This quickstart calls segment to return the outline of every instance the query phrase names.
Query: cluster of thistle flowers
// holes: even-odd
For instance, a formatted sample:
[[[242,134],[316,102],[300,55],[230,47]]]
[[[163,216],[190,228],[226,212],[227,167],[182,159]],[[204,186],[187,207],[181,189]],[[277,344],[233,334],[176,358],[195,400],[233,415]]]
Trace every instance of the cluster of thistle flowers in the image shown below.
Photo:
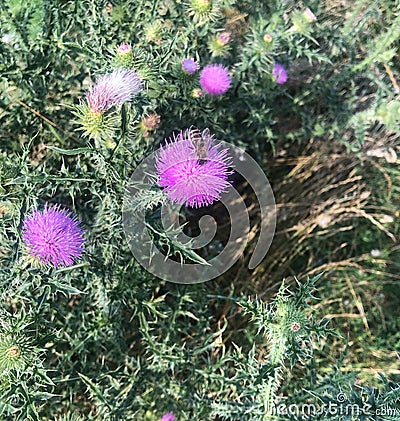
[[[231,186],[228,179],[231,172],[232,158],[227,149],[222,148],[220,143],[215,141],[214,136],[207,131],[207,135],[193,128],[189,128],[173,135],[157,152],[155,164],[158,184],[171,201],[178,204],[196,208],[210,205],[221,198],[221,194]],[[25,250],[34,263],[53,266],[70,266],[82,255],[84,242],[84,231],[76,217],[70,212],[57,205],[51,207],[46,205],[43,210],[36,210],[26,217],[23,226],[22,238]],[[195,135],[202,144],[202,156],[199,158],[199,151],[194,141]]]
[[[208,64],[201,70],[199,82],[202,90],[194,89],[193,96],[198,97],[205,93],[214,96],[220,95],[227,92],[231,84],[231,80],[227,68],[220,64]],[[275,63],[272,74],[277,84],[284,84],[288,78],[287,72],[284,66],[279,63]],[[190,75],[196,73],[199,68],[199,64],[191,58],[182,60],[182,68],[184,72]],[[268,43],[268,37],[266,37],[267,41]]]
[[[289,33],[296,32],[300,32],[307,35],[310,29],[310,25],[316,21],[317,19],[313,12],[308,8],[301,12],[297,12],[293,13],[292,17],[292,21],[293,25],[289,29]],[[286,70],[282,63],[275,63],[273,70],[273,75],[277,84],[284,84],[288,79],[288,75]],[[266,33],[263,38],[266,43],[270,43],[274,40],[270,33]],[[285,21],[289,22],[289,17],[286,13],[284,16]]]
[[[221,95],[227,92],[231,84],[231,79],[227,68],[220,64],[208,64],[201,70],[200,74],[199,83],[202,89],[195,89],[192,96],[199,97],[204,93],[214,96]],[[188,75],[194,75],[199,69],[199,64],[193,58],[187,58],[182,61],[182,71]]]

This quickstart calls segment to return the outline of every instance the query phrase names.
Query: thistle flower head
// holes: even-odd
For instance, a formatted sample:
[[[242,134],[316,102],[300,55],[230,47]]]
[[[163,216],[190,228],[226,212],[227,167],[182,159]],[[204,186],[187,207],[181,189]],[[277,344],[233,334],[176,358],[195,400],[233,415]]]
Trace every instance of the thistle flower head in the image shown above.
[[[18,335],[8,333],[4,334],[3,331],[0,340],[0,369],[3,374],[12,370],[17,370],[23,371],[29,363],[32,356],[29,342],[26,341],[26,339]]]
[[[161,421],[175,421],[176,419],[176,417],[173,412],[169,412],[165,414],[164,414],[161,419]]]
[[[268,33],[266,33],[263,38],[264,41],[268,43],[271,43],[273,39],[272,35]]]
[[[69,211],[62,209],[58,205],[51,207],[46,206],[43,211],[35,211],[29,216],[24,221],[22,238],[28,254],[42,264],[49,264],[55,267],[62,266],[69,266],[73,264],[75,259],[80,257],[82,253],[84,244],[83,229],[79,226],[79,222]]]
[[[231,37],[231,33],[227,31],[223,31],[218,35],[217,42],[221,45],[227,45],[230,41]]]
[[[156,167],[159,185],[163,187],[170,200],[181,205],[185,204],[191,207],[200,207],[209,205],[220,198],[221,193],[225,191],[230,185],[227,179],[230,173],[229,168],[231,158],[226,149],[220,151],[220,143],[213,144],[213,136],[206,136],[195,129],[191,128],[180,132],[163,147],[161,147],[156,157]]]
[[[94,86],[89,91],[86,96],[90,110],[95,113],[102,113],[117,105],[131,101],[132,97],[140,92],[142,88],[142,82],[134,70],[117,69],[112,72],[101,77]]]
[[[125,43],[121,43],[118,47],[117,49],[117,53],[120,54],[128,54],[132,52],[132,48],[130,44]]]
[[[209,12],[212,8],[212,1],[210,0],[190,0],[191,7],[194,8],[192,9],[198,13],[199,13],[203,14]]]
[[[220,64],[211,64],[204,67],[200,75],[200,84],[203,90],[207,93],[211,95],[220,95],[225,93],[229,89],[231,82],[228,71],[225,67]]]
[[[150,136],[151,132],[155,130],[160,126],[161,120],[161,118],[159,114],[153,113],[143,118],[139,125],[140,128],[144,137],[146,138]]]
[[[287,73],[283,65],[278,63],[276,63],[273,70],[273,76],[277,77],[276,78],[276,83],[279,84],[284,84],[287,80],[288,78]]]
[[[192,91],[191,97],[196,98],[196,99],[201,97],[203,93],[203,91],[201,89],[195,88]]]
[[[182,70],[186,73],[191,75],[195,73],[199,68],[199,64],[193,59],[191,58],[186,59],[182,60]]]
[[[316,21],[317,19],[313,12],[308,8],[303,12],[303,15],[306,19],[307,20],[311,23]]]

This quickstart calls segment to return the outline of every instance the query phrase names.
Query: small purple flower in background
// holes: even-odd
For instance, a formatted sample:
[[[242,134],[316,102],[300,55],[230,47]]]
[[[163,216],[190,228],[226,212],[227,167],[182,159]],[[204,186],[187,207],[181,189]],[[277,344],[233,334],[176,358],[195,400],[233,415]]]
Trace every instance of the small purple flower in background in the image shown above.
[[[182,60],[182,68],[184,72],[191,75],[195,73],[199,68],[199,66],[197,62],[193,59],[189,58],[190,59],[186,59]]]
[[[220,198],[221,193],[225,191],[230,185],[227,179],[230,173],[229,166],[232,160],[226,149],[220,151],[220,144],[213,144],[213,136],[206,137],[196,129],[191,128],[180,132],[166,143],[165,147],[161,147],[156,156],[156,167],[158,179],[158,183],[172,202],[196,208],[209,205]],[[198,140],[200,135],[201,151],[195,144],[195,136]]]
[[[204,67],[200,75],[200,84],[203,90],[207,93],[211,95],[220,95],[225,93],[229,89],[231,82],[228,71],[225,67],[220,64],[212,64]]]
[[[277,77],[276,78],[276,83],[280,84],[284,84],[287,80],[288,79],[286,70],[282,64],[276,63],[273,70],[273,76]]]
[[[131,101],[132,97],[141,91],[142,87],[142,83],[135,71],[119,69],[100,77],[95,86],[90,89],[86,96],[90,110],[95,113],[102,113],[117,105]]]
[[[175,421],[176,419],[176,417],[173,412],[169,412],[165,414],[164,414],[161,419],[161,421]]]
[[[79,225],[79,221],[67,210],[61,209],[59,205],[49,207],[46,205],[43,211],[35,211],[25,219],[23,227],[22,239],[28,253],[32,257],[36,259],[43,264],[51,264],[56,267],[61,266],[69,266],[73,264],[75,259],[80,257],[83,251],[84,237],[84,231]]]

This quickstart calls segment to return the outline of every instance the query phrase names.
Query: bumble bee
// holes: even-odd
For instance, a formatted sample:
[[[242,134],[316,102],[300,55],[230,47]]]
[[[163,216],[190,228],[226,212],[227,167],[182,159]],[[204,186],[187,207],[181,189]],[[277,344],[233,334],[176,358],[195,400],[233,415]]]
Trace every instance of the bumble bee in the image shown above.
[[[200,132],[200,130],[196,128],[189,128],[189,138],[194,146],[195,148],[196,156],[198,160],[199,164],[203,165],[208,159],[208,151],[209,141],[211,138],[210,130],[207,128]]]

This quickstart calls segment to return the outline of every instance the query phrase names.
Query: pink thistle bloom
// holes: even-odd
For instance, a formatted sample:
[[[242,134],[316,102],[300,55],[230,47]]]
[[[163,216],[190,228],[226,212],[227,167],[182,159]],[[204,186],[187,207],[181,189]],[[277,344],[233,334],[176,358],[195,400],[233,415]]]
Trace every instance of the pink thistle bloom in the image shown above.
[[[303,12],[304,17],[311,23],[311,22],[315,22],[317,19],[313,12],[308,8]]]
[[[227,45],[229,42],[231,37],[231,33],[227,31],[222,31],[218,36],[217,41],[221,46],[223,45]]]
[[[172,202],[196,208],[209,205],[220,199],[220,195],[231,185],[227,180],[230,170],[231,158],[226,149],[220,151],[220,144],[213,144],[213,136],[206,137],[194,129],[187,129],[185,132],[181,131],[166,143],[165,148],[161,147],[156,157],[156,167],[159,184]],[[202,145],[201,158],[193,142],[195,132],[197,132],[197,139],[200,135]]]
[[[130,70],[119,69],[100,77],[95,86],[90,89],[86,96],[90,110],[95,113],[102,113],[117,105],[131,101],[132,97],[140,92],[142,88],[142,83],[138,75],[134,71]]]
[[[176,417],[173,412],[169,412],[165,414],[164,414],[161,419],[161,421],[175,421],[176,419]]]
[[[22,239],[29,255],[33,257],[43,264],[51,264],[56,267],[61,266],[71,266],[76,258],[80,257],[83,251],[84,237],[84,231],[79,225],[79,221],[67,210],[61,209],[59,205],[49,207],[46,205],[43,211],[35,211],[25,219],[23,227]]]
[[[200,84],[203,90],[207,93],[211,95],[220,95],[225,93],[229,89],[231,82],[227,69],[220,64],[212,64],[204,67],[200,75]]]
[[[273,38],[271,34],[267,33],[268,34],[265,34],[263,38],[265,42],[269,43],[272,42]]]
[[[199,66],[197,62],[193,59],[189,58],[190,59],[186,59],[182,60],[182,68],[185,73],[190,74],[190,75],[195,73],[199,68]]]
[[[286,70],[282,64],[276,63],[273,70],[273,76],[277,77],[276,78],[276,82],[279,84],[284,84],[287,80],[288,79]]]
[[[122,54],[126,54],[131,52],[132,50],[132,48],[130,44],[124,43],[122,43],[118,46],[117,51],[118,53]]]

